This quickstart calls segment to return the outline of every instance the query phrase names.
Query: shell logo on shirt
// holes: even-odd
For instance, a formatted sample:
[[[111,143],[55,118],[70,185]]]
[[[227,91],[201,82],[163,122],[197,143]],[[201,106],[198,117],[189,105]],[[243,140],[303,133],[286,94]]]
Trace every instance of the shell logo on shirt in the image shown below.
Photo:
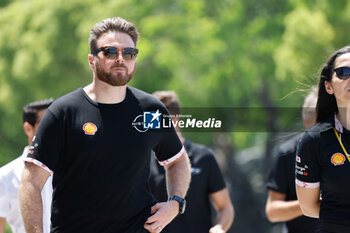
[[[333,154],[331,158],[331,162],[334,166],[343,165],[345,161],[345,156],[343,154],[339,153],[334,153],[336,154]]]
[[[90,122],[87,122],[89,123],[85,123],[83,126],[83,129],[86,135],[93,135],[95,134],[97,130],[97,126],[94,124]]]

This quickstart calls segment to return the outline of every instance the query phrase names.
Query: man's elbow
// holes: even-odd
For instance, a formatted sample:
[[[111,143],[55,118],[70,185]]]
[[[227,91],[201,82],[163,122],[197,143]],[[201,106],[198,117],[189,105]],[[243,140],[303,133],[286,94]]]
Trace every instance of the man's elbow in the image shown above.
[[[274,223],[281,222],[278,217],[275,216],[271,214],[269,215],[270,214],[266,214],[268,220],[272,223]]]
[[[227,207],[227,209],[228,215],[231,223],[231,225],[234,220],[235,214],[234,208],[231,202]]]
[[[302,210],[303,215],[313,218],[317,218],[319,217],[319,213],[318,209],[316,205],[315,206],[305,205],[300,204],[301,212]]]
[[[314,218],[319,218],[320,205],[320,201],[300,200],[299,198],[299,203],[301,211],[302,211],[303,215]]]
[[[280,222],[281,221],[277,214],[275,214],[275,212],[271,206],[267,205],[265,209],[266,216],[268,220],[272,223]]]

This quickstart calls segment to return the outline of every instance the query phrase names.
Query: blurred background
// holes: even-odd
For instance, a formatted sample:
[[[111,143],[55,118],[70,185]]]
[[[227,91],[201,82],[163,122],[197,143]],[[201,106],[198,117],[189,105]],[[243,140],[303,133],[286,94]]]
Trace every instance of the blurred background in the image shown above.
[[[257,108],[268,109],[262,114],[256,114],[249,117],[253,126],[262,119],[266,120],[265,131],[235,130],[220,132],[183,132],[188,139],[213,147],[226,180],[236,212],[235,221],[229,233],[278,233],[281,225],[268,223],[264,209],[267,192],[265,185],[266,176],[272,164],[276,145],[303,129],[300,115],[291,119],[280,109],[285,108],[298,108],[312,85],[317,84],[319,69],[333,51],[349,43],[350,2],[345,0],[193,0],[99,0],[0,0],[0,166],[19,156],[27,142],[22,125],[22,107],[29,102],[50,97],[56,98],[91,82],[92,73],[88,65],[87,55],[89,51],[88,38],[91,27],[97,22],[107,17],[120,16],[135,24],[141,35],[138,47],[140,51],[138,58],[136,74],[130,84],[147,92],[159,90],[176,90],[184,108],[204,107],[209,108]],[[281,129],[287,123],[290,130]]]

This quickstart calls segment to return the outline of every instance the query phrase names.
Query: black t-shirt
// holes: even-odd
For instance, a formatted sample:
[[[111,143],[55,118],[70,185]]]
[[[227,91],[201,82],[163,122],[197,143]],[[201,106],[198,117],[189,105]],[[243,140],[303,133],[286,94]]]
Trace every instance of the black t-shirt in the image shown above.
[[[270,172],[267,184],[267,189],[275,191],[286,195],[286,201],[297,200],[295,185],[295,166],[296,154],[297,146],[302,134],[299,134],[288,140],[279,146],[278,151],[277,157],[274,166]],[[288,230],[288,233],[315,233],[316,228],[320,220],[304,216],[301,216],[286,222],[286,226]]]
[[[133,233],[142,228],[150,212],[150,207],[155,201],[149,189],[148,182],[150,157],[152,149],[156,152],[159,161],[167,160],[180,152],[182,148],[182,144],[173,128],[159,130],[155,129],[142,132],[136,130],[132,123],[146,111],[159,111],[164,114],[168,114],[166,109],[162,103],[152,96],[132,87],[128,87],[125,99],[119,104],[102,104],[92,101],[81,88],[58,99],[51,105],[42,120],[32,144],[32,149],[28,156],[41,162],[53,171],[53,177],[52,224],[51,233],[124,233],[128,232]]]
[[[350,188],[349,184],[350,176],[350,165],[343,150],[338,141],[333,128],[336,128],[340,135],[343,144],[348,152],[350,151],[350,132],[341,126],[340,122],[332,114],[327,121],[318,123],[306,131],[301,140],[298,147],[296,173],[297,183],[306,187],[320,187],[322,198],[319,217],[320,221],[321,229],[333,232],[350,232]]]
[[[209,195],[225,188],[225,183],[212,151],[206,147],[186,140],[184,144],[191,163],[191,183],[186,198],[187,204],[185,213],[176,217],[173,221],[162,230],[162,233],[208,233],[212,223],[211,208]],[[153,157],[151,160],[151,169],[150,184],[151,190],[157,200],[161,202],[167,200],[167,194],[165,181],[164,170]]]

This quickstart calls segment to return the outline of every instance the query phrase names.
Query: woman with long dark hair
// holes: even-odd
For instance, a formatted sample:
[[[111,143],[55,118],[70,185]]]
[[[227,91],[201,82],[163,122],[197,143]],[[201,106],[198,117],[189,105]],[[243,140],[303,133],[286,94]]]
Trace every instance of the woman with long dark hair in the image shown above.
[[[320,219],[320,233],[350,233],[350,155],[347,153],[350,152],[350,60],[350,46],[346,46],[333,53],[323,67],[321,72],[318,90],[318,98],[316,110],[317,114],[317,123],[306,131],[299,143],[296,158],[296,189],[299,202],[304,214],[308,216]]]

